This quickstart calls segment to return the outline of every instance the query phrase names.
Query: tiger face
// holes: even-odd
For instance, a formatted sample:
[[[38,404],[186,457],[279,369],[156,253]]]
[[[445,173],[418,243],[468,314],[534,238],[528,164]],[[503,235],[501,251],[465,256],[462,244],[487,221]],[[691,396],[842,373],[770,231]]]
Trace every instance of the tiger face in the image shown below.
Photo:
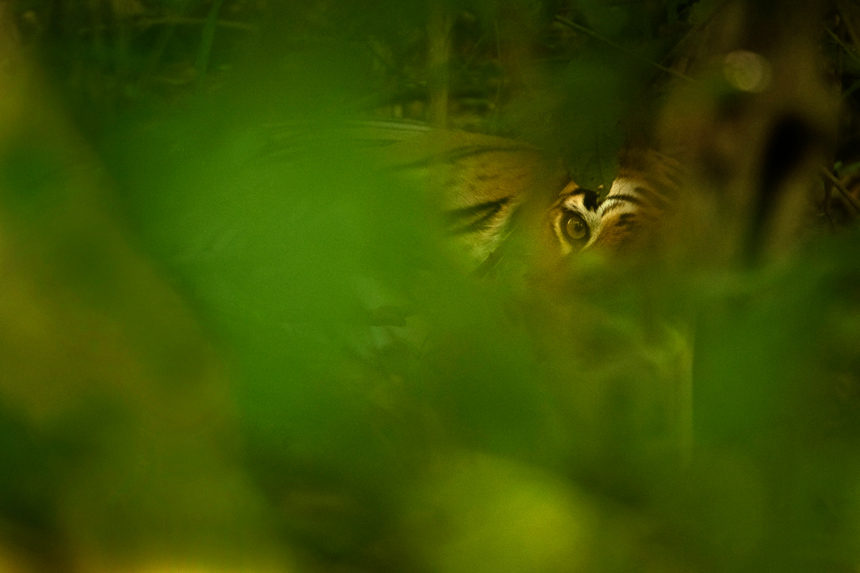
[[[615,253],[634,252],[653,243],[658,235],[661,219],[670,209],[670,198],[679,186],[681,181],[679,164],[671,158],[653,151],[622,153],[623,164],[606,197],[600,200],[597,192],[580,187],[572,181],[560,192],[559,197],[548,211],[547,220],[551,235],[556,242],[560,254],[564,257],[583,250],[598,249]]]
[[[384,145],[383,163],[426,187],[440,209],[456,260],[464,260],[466,268],[483,272],[502,256],[505,244],[515,227],[538,244],[537,258],[546,261],[569,256],[584,250],[598,249],[619,254],[635,251],[653,241],[680,178],[678,163],[654,150],[623,150],[619,156],[620,172],[604,198],[597,191],[581,187],[571,180],[560,159],[520,141],[473,133],[430,129],[387,122],[381,126],[398,127],[398,140],[391,144],[390,128],[381,135],[376,121],[372,132]]]
[[[561,256],[566,256],[589,249],[600,249],[619,253],[644,242],[642,235],[656,224],[657,209],[648,209],[648,190],[638,178],[616,178],[607,196],[599,201],[597,192],[581,188],[572,182],[563,190],[559,198],[549,211],[548,220],[552,234],[557,242]]]

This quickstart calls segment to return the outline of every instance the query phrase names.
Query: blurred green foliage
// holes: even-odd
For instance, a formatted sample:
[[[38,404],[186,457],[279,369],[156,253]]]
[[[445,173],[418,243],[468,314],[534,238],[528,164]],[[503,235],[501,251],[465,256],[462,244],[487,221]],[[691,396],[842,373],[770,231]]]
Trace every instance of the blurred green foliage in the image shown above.
[[[378,155],[351,139],[343,126],[357,118],[427,119],[427,4],[388,1],[154,0],[25,1],[13,2],[24,38],[114,183],[115,216],[130,242],[191,305],[230,373],[230,389],[217,414],[190,414],[186,426],[161,421],[210,396],[200,387],[178,388],[185,373],[206,361],[182,346],[187,333],[167,319],[132,335],[130,345],[147,348],[170,407],[134,387],[82,396],[65,419],[36,423],[0,397],[0,541],[44,558],[43,570],[75,569],[49,552],[74,554],[79,541],[108,554],[265,568],[270,552],[297,571],[671,571],[855,570],[860,564],[860,235],[855,228],[815,241],[778,269],[721,270],[714,276],[656,261],[612,263],[586,255],[561,272],[556,289],[532,289],[515,260],[501,263],[492,281],[466,277],[448,258],[432,203],[412,181],[377,164]],[[665,85],[663,67],[709,12],[711,3],[674,0],[631,2],[533,0],[439,2],[452,19],[450,125],[523,138],[558,153],[581,183],[610,182],[621,140],[647,130]],[[9,144],[0,167],[2,216],[25,220],[64,200],[64,167],[27,138]],[[84,312],[96,313],[115,271],[99,233],[56,254],[58,284],[95,294]],[[62,356],[56,369],[35,382],[64,385]],[[0,338],[0,352],[11,347],[8,325]],[[156,304],[132,315],[142,322]]]

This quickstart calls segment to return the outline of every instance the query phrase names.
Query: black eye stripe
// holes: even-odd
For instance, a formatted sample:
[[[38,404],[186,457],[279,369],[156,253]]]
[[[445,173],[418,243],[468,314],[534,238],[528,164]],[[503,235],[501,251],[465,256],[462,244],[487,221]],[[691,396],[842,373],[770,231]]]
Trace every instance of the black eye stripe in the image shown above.
[[[577,197],[582,197],[582,203],[586,210],[595,212],[601,203],[598,200],[598,193],[592,190],[578,187],[575,190],[568,193],[561,197],[558,202],[566,211],[574,211],[565,204],[569,199]]]
[[[644,201],[632,195],[620,194],[608,197],[601,206],[606,205],[601,214],[601,216],[605,216],[614,210],[621,208],[627,204],[632,204],[638,206],[642,206]],[[610,202],[608,206],[606,202]]]
[[[598,200],[598,195],[596,191],[590,190],[584,190],[583,204],[588,210],[592,211],[596,211],[599,205]]]

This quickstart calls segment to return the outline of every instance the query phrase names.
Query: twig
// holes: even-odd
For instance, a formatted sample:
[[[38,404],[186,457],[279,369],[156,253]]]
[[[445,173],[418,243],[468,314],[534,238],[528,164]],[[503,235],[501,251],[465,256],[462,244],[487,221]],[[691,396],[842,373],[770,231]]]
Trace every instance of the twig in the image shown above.
[[[856,63],[860,64],[860,59],[849,46],[844,43],[831,29],[827,28],[825,29],[830,36]]]
[[[711,9],[704,19],[693,25],[675,45],[669,50],[665,57],[666,58],[673,58],[682,48],[688,51],[685,45],[695,38],[697,38],[701,36],[704,29],[708,26],[722,6],[717,5]]]
[[[843,196],[853,208],[858,215],[860,215],[860,203],[855,199],[844,185],[828,168],[822,166],[821,169],[822,174],[838,189]]]
[[[668,74],[688,82],[694,82],[694,80],[688,76],[657,63],[587,28],[561,16],[555,16],[554,20],[560,23],[608,45],[634,58],[644,62]]]
[[[201,34],[201,43],[195,63],[195,68],[200,78],[204,75],[208,66],[213,42],[218,19],[219,12],[224,0],[215,0],[210,10]]]
[[[848,15],[842,2],[838,2],[837,5],[837,9],[847,30],[850,37],[855,50],[860,46],[860,41],[859,41],[853,25]]]

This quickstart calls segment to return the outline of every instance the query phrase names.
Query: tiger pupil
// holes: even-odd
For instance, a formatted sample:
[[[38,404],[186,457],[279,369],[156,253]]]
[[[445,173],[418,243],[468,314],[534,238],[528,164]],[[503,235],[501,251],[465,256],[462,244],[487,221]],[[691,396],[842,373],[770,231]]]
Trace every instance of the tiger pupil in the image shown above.
[[[578,240],[583,239],[586,235],[587,229],[585,224],[579,217],[573,216],[567,220],[565,227],[565,232],[571,239]]]

